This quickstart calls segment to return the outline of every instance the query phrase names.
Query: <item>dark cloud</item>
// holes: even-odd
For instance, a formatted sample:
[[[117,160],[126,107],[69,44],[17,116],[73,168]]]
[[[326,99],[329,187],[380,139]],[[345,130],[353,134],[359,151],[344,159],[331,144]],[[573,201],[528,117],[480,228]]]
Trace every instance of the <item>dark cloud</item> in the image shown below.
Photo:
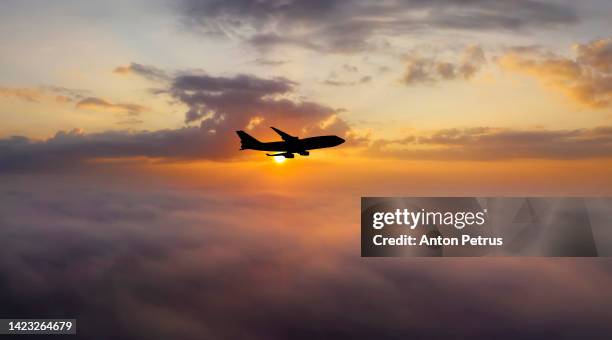
[[[228,131],[216,134],[199,127],[186,127],[181,129],[137,132],[120,131],[86,134],[79,130],[75,130],[67,132],[58,132],[54,137],[41,141],[31,140],[24,137],[14,137],[0,140],[0,172],[12,171],[61,169],[81,164],[85,161],[100,158],[140,157],[176,159],[227,159],[235,156],[238,148],[235,144],[234,136]]]
[[[179,9],[188,25],[213,35],[230,36],[245,39],[254,45],[263,48],[280,45],[292,45],[319,51],[349,53],[366,50],[387,44],[384,37],[443,29],[484,31],[499,30],[513,31],[533,28],[554,27],[576,23],[578,19],[575,9],[563,4],[532,0],[506,1],[495,1],[475,0],[471,1],[451,0],[428,1],[418,0],[373,2],[369,1],[348,1],[268,0],[264,1],[248,0],[182,0]]]
[[[407,85],[428,84],[432,84],[441,81],[458,79],[456,78],[468,79],[472,78],[481,68],[486,61],[484,51],[478,46],[469,46],[463,52],[458,61],[451,62],[445,61],[440,61],[433,57],[422,57],[417,54],[411,54],[404,56],[406,67],[402,82]]]
[[[240,75],[233,77],[218,77],[202,74],[181,74],[173,77],[171,81],[161,83],[167,87],[159,92],[170,96],[177,102],[188,107],[185,118],[186,123],[199,122],[199,126],[189,126],[177,129],[153,131],[111,131],[87,134],[79,130],[58,133],[53,137],[46,140],[33,140],[23,137],[0,139],[0,171],[42,170],[77,165],[100,158],[148,157],[175,160],[228,160],[237,157],[239,148],[235,130],[248,129],[259,138],[270,136],[269,123],[295,135],[335,134],[346,136],[350,129],[347,123],[337,115],[340,111],[315,102],[294,100],[296,83],[284,78],[265,79],[249,75]],[[140,124],[134,116],[146,109],[139,105],[123,103],[111,103],[99,98],[87,97],[77,103],[77,108],[129,114],[119,124]]]
[[[40,178],[0,179],[0,248],[0,269],[4,274],[0,279],[0,298],[3,316],[14,318],[77,317],[79,338],[93,339],[333,339],[400,339],[413,338],[444,339],[468,336],[473,339],[604,338],[611,330],[608,301],[612,300],[612,268],[609,259],[420,259],[360,259],[358,238],[345,231],[358,223],[358,205],[351,199],[329,199],[323,207],[320,195],[309,199],[297,196],[234,195],[230,192],[212,193],[190,190],[147,189],[74,184],[74,178],[55,178],[55,185]]]
[[[532,48],[512,49],[497,59],[499,64],[505,69],[523,73],[535,77],[550,88],[561,91],[579,104],[594,108],[608,108],[612,106],[612,38],[606,38],[592,41],[584,44],[578,44],[574,46],[576,57],[572,58],[563,57],[547,51],[542,48]]]
[[[413,135],[394,140],[376,140],[372,142],[368,152],[372,155],[387,157],[448,160],[496,160],[519,159],[571,159],[612,158],[612,127],[605,126],[588,129],[558,130],[533,129],[529,130],[481,127],[461,129],[449,129],[436,131],[426,135]]]
[[[329,133],[345,134],[348,130],[348,124],[337,116],[338,110],[314,102],[291,99],[295,96],[296,83],[281,77],[269,79],[265,79],[249,75],[238,75],[234,77],[217,77],[203,74],[201,75],[178,75],[172,82],[168,90],[168,94],[189,107],[184,120],[188,123],[201,120],[201,128],[213,131],[231,131],[246,127],[254,119],[260,122],[272,122],[291,131],[300,131],[308,133],[319,133],[325,131]],[[333,125],[325,125],[325,122],[333,121]]]

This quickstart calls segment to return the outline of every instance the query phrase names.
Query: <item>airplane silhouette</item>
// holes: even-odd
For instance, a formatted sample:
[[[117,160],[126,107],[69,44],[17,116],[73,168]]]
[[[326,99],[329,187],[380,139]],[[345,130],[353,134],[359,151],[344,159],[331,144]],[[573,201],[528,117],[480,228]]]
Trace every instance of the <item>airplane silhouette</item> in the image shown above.
[[[261,142],[255,138],[243,131],[236,131],[241,141],[241,150],[248,149],[262,151],[276,151],[281,153],[270,154],[266,153],[267,156],[282,156],[286,158],[294,158],[294,153],[304,156],[309,156],[309,150],[333,147],[342,144],[345,140],[337,136],[333,135],[310,137],[301,139],[295,136],[292,136],[276,128],[271,127],[276,133],[280,135],[283,141],[271,142]]]

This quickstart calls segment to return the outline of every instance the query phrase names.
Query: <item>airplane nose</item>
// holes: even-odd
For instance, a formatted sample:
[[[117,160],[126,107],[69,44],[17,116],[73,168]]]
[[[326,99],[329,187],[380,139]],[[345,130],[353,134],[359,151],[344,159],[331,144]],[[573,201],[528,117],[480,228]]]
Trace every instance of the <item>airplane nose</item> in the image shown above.
[[[341,138],[342,137],[337,137],[338,139],[338,144],[341,144],[345,142],[345,139]]]

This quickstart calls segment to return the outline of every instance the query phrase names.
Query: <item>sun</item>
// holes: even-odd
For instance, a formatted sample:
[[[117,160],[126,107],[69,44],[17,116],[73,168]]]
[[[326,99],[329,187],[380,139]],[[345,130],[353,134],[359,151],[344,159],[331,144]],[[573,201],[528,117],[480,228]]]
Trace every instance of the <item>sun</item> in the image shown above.
[[[285,162],[286,160],[287,159],[283,156],[274,156],[273,158],[275,162],[280,164]]]

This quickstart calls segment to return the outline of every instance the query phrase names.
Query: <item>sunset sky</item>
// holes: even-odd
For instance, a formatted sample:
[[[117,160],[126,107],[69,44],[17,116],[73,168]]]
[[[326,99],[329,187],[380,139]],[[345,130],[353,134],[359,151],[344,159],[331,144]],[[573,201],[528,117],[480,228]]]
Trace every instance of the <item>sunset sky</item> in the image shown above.
[[[612,187],[612,2],[605,0],[567,1],[412,0],[354,1],[327,0],[7,1],[0,3],[0,244],[9,254],[0,258],[0,269],[16,273],[0,281],[0,301],[18,315],[80,315],[92,334],[150,339],[145,316],[159,321],[155,333],[177,338],[277,338],[310,339],[318,335],[346,338],[370,337],[382,328],[399,335],[408,330],[425,335],[438,320],[469,334],[499,335],[494,327],[481,329],[467,318],[455,318],[462,306],[513,335],[520,326],[556,335],[558,324],[579,320],[567,327],[568,334],[584,334],[582,327],[606,328],[602,311],[612,298],[610,262],[606,260],[488,260],[480,262],[370,261],[359,258],[359,198],[363,196],[610,196]],[[241,150],[235,130],[244,130],[264,141],[279,140],[270,125],[301,137],[334,134],[346,139],[347,143],[278,164],[261,152]],[[441,296],[457,305],[449,309],[431,306],[427,296]],[[251,311],[254,304],[269,312],[277,323]],[[549,317],[524,326],[535,310]],[[401,294],[403,287],[421,297],[413,301]],[[582,309],[583,313],[561,307],[561,299]],[[363,308],[373,308],[379,315],[371,320]],[[560,282],[573,282],[578,287],[568,292]],[[100,293],[100,300],[83,298],[91,291]],[[400,309],[389,308],[388,301],[403,301]],[[367,290],[377,301],[362,300]],[[439,295],[422,288],[433,284]],[[223,319],[216,312],[231,314],[233,319]],[[313,330],[300,322],[319,323]],[[126,319],[136,322],[131,334]],[[49,302],[40,308],[34,298]],[[412,322],[402,323],[399,311]],[[338,325],[325,323],[339,317]]]
[[[71,154],[76,147],[84,151],[65,157],[83,159],[130,157],[226,161],[248,158],[252,153],[238,153],[233,130],[248,129],[261,138],[275,137],[268,127],[274,124],[300,136],[328,132],[350,137],[343,151],[364,158],[425,159],[562,159],[609,158],[612,112],[610,83],[612,39],[608,36],[612,6],[608,1],[587,1],[578,7],[569,2],[504,2],[404,1],[365,2],[195,1],[158,1],[126,2],[5,1],[1,15],[0,111],[2,143],[16,150],[10,156],[0,153],[6,163],[16,162],[21,153],[53,152]],[[156,139],[156,147],[134,147],[148,138]],[[11,136],[25,136],[31,145],[19,145]],[[59,147],[61,137],[72,138]],[[107,143],[102,149],[92,145]]]

